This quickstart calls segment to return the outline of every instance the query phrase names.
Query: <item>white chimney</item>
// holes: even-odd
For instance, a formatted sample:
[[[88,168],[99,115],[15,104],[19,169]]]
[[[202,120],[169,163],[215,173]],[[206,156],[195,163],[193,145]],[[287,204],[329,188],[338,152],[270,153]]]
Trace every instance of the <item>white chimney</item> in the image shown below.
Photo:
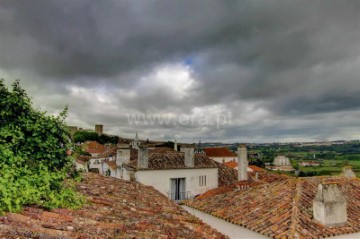
[[[185,166],[190,168],[194,167],[195,156],[194,153],[194,148],[192,147],[182,147],[180,151],[184,153],[184,160]]]
[[[139,147],[138,152],[138,169],[147,169],[148,167],[148,163],[149,159],[148,154],[148,148],[146,147]]]
[[[117,147],[116,162],[117,165],[120,166],[124,163],[130,161],[130,146],[127,144],[122,144]]]
[[[248,165],[247,154],[247,149],[245,144],[244,144],[239,147],[237,152],[238,154],[238,181],[246,181],[248,180],[247,169]]]
[[[340,190],[337,185],[338,184],[332,183],[326,184],[321,182],[318,186],[317,192],[313,201],[313,213],[314,219],[326,226],[332,226],[342,224],[347,222],[347,203],[345,198]]]
[[[351,166],[346,166],[342,168],[341,176],[351,179],[357,178],[356,177],[356,176]]]

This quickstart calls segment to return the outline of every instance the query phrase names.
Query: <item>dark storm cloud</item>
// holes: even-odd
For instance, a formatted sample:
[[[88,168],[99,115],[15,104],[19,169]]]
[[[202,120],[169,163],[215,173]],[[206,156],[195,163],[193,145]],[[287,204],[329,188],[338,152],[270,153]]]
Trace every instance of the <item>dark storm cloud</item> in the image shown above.
[[[128,126],[126,114],[143,113],[163,113],[196,115],[204,112],[214,119],[213,111],[230,111],[234,117],[234,123],[220,130],[206,126],[173,127],[155,126],[149,127],[163,136],[180,135],[183,130],[183,138],[200,137],[212,139],[236,139],[235,135],[253,135],[258,140],[279,134],[287,137],[302,138],[330,138],[332,133],[320,128],[324,121],[331,122],[331,126],[341,128],[342,123],[322,117],[327,113],[337,114],[341,112],[358,115],[360,108],[360,2],[355,0],[335,1],[209,1],[157,1],[153,0],[139,1],[64,1],[35,0],[31,1],[0,1],[0,74],[13,78],[22,78],[24,87],[33,95],[35,103],[42,106],[52,112],[56,112],[66,104],[70,106],[69,120],[75,124],[91,125],[97,122],[104,122],[114,133],[129,132],[136,126]],[[316,115],[311,124],[303,125],[308,115]],[[292,122],[294,129],[282,129],[284,122]],[[182,71],[189,72],[181,79],[173,80]],[[354,126],[356,117],[352,117],[347,123]],[[319,134],[308,135],[317,127]],[[192,86],[182,89],[182,85],[190,82]],[[143,128],[149,134],[154,131]]]

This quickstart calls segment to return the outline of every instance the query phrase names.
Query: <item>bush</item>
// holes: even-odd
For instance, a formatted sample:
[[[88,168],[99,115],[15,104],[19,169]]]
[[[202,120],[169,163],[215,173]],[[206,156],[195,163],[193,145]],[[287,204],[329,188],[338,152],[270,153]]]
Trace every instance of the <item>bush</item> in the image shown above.
[[[33,108],[31,101],[25,92],[20,86],[18,80],[13,83],[11,91],[6,88],[1,79],[0,82],[0,213],[7,211],[15,212],[20,210],[25,205],[36,205],[48,208],[62,207],[75,208],[81,206],[84,200],[82,196],[75,192],[72,179],[70,179],[65,183],[67,176],[71,174],[71,169],[73,165],[73,159],[65,154],[71,146],[70,138],[64,123],[67,108],[58,116],[47,116],[45,113]]]

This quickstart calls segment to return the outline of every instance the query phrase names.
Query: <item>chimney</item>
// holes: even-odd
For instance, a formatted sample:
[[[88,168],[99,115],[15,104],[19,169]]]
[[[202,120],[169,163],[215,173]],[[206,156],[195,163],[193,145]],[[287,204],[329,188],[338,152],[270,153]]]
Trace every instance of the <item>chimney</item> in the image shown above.
[[[174,145],[174,150],[177,151],[178,151],[177,146],[177,140],[175,138]]]
[[[238,149],[238,181],[244,181],[248,180],[247,169],[248,165],[247,154],[247,149],[245,144],[242,144]]]
[[[356,176],[351,166],[346,166],[342,168],[341,176],[345,177],[349,179],[353,179],[357,177]]]
[[[315,220],[321,223],[326,226],[332,226],[342,224],[347,222],[347,203],[345,198],[336,183],[330,183],[326,184],[321,182],[318,186],[317,192],[313,201],[313,215]]]
[[[254,181],[257,182],[259,181],[259,172],[255,172],[255,177]]]
[[[190,168],[194,167],[194,159],[195,161],[194,148],[192,147],[182,147],[180,151],[184,153],[184,160],[185,166]]]
[[[148,149],[149,148],[141,146],[143,147],[139,147],[138,152],[138,169],[147,169],[148,167],[148,160],[149,162],[148,153]]]
[[[116,164],[120,166],[124,163],[128,161],[130,161],[130,148],[128,144],[120,144],[117,149],[116,160]]]

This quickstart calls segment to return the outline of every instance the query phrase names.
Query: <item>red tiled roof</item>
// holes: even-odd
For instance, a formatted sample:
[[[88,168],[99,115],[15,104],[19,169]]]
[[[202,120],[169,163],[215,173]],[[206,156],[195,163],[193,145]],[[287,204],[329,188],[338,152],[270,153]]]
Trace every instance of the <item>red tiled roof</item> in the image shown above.
[[[85,151],[91,154],[100,154],[105,152],[106,148],[105,146],[95,141],[88,141],[90,142],[86,142],[83,147]]]
[[[288,176],[284,175],[280,175],[273,173],[271,173],[264,171],[259,172],[257,176],[257,182],[255,172],[248,172],[248,180],[239,182],[237,179],[237,170],[224,166],[224,164],[219,164],[223,167],[228,169],[226,176],[224,171],[219,168],[219,188],[212,189],[199,196],[199,198],[204,198],[209,196],[213,196],[218,194],[222,194],[229,191],[232,191],[240,187],[241,189],[256,186],[260,184],[269,183],[277,181],[282,181],[288,179]],[[226,180],[220,181],[221,178]]]
[[[77,185],[78,190],[87,197],[88,203],[78,210],[58,209],[47,211],[37,207],[28,207],[19,213],[9,213],[0,217],[0,237],[3,238],[80,238],[95,238],[99,239],[118,238],[207,238],[212,239],[219,238],[227,238],[184,210],[174,202],[169,200],[163,195],[152,187],[142,185],[142,184],[122,180],[91,173],[85,173],[83,179],[83,181]]]
[[[184,161],[184,153],[173,150],[169,148],[157,148],[149,150],[149,163],[147,169],[140,169],[143,170],[152,170],[173,169],[183,169],[187,168]],[[195,154],[194,168],[216,168],[217,166],[215,161],[209,158],[204,154]],[[128,167],[137,170],[137,154],[138,156],[137,150],[131,150],[131,161],[125,164]]]
[[[210,157],[237,157],[237,154],[234,153],[229,150],[228,148],[224,147],[215,147],[213,148],[206,148],[204,149],[207,156]]]
[[[261,172],[265,170],[255,165],[248,165],[249,169],[250,168],[255,172]]]
[[[99,154],[100,159],[101,158],[104,158],[112,156],[116,156],[117,150],[117,146],[115,145],[111,146],[109,148],[105,148],[105,151],[103,153]]]
[[[231,168],[236,168],[238,165],[238,163],[234,161],[228,161],[230,162],[225,162],[224,165]]]
[[[243,190],[237,191],[232,190],[224,193],[203,198],[198,198],[184,202],[189,206],[249,229],[272,238],[317,238],[328,237],[336,235],[354,233],[360,231],[360,179],[348,179],[344,177],[323,177],[301,178],[289,178],[268,184],[263,184]],[[348,220],[345,224],[334,227],[327,227],[317,222],[313,218],[312,205],[317,189],[318,184],[324,181],[329,181],[336,182],[345,197],[347,201],[347,208]]]

